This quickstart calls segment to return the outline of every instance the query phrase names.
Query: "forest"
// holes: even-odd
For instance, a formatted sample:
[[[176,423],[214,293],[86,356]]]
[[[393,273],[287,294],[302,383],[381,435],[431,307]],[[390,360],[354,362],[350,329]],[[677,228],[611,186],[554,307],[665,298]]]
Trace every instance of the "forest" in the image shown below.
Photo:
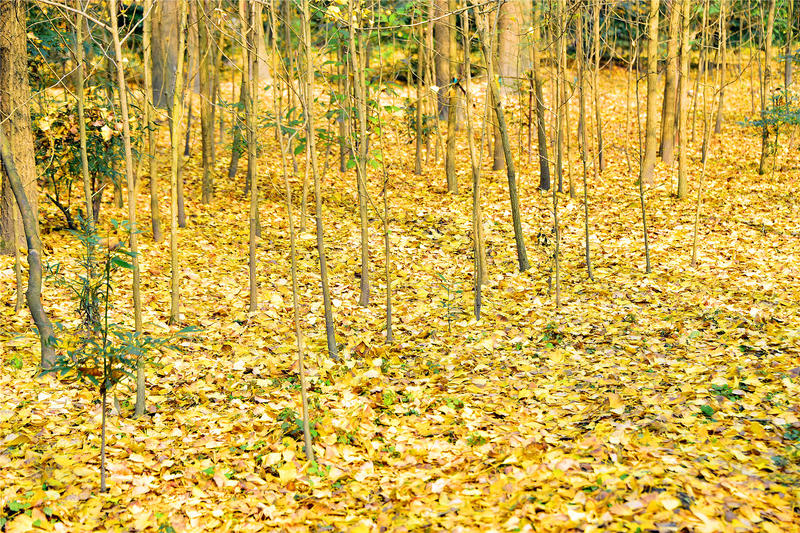
[[[800,15],[792,0],[0,0],[0,532],[375,531],[785,532],[800,525],[800,236],[800,95],[794,85]]]

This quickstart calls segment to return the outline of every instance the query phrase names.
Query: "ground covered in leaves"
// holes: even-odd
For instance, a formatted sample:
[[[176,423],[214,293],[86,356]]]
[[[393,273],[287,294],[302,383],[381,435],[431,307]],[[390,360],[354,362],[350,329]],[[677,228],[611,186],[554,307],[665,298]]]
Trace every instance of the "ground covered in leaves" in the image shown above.
[[[626,128],[624,75],[605,78],[604,113],[609,166],[598,179],[589,175],[589,203],[593,281],[585,275],[582,196],[560,195],[562,271],[560,309],[549,291],[552,245],[536,235],[551,236],[551,197],[537,191],[536,160],[519,157],[523,220],[532,269],[517,273],[504,172],[484,172],[483,201],[490,267],[481,322],[473,321],[469,175],[466,151],[460,160],[461,195],[446,195],[441,164],[429,165],[424,176],[413,176],[412,147],[402,128],[387,131],[395,344],[383,342],[385,279],[380,219],[372,214],[372,303],[358,308],[358,237],[353,175],[329,171],[325,178],[325,222],[341,362],[327,359],[312,219],[299,239],[301,299],[317,463],[305,461],[298,422],[299,400],[285,209],[274,151],[266,151],[259,257],[261,302],[257,313],[247,314],[247,207],[240,182],[220,180],[214,204],[199,205],[199,150],[186,166],[189,224],[180,234],[184,324],[203,328],[180,352],[163,352],[148,373],[148,416],[133,420],[128,386],[116,390],[123,414],[109,416],[109,494],[99,494],[99,431],[101,415],[97,390],[52,378],[34,379],[36,342],[27,313],[13,315],[13,265],[7,257],[0,264],[0,343],[0,512],[6,531],[107,529],[116,531],[273,530],[359,531],[448,530],[790,531],[800,523],[800,357],[800,212],[797,147],[782,147],[775,172],[760,177],[755,172],[760,138],[734,122],[750,113],[749,87],[742,81],[725,92],[730,111],[723,132],[715,136],[705,178],[697,267],[690,267],[692,229],[698,180],[701,119],[691,151],[690,198],[674,199],[674,171],[659,164],[656,185],[647,192],[653,273],[645,275],[636,168],[629,172],[625,152],[636,162],[635,124]],[[164,332],[169,310],[169,248],[144,234],[141,259],[146,330]],[[73,236],[44,227],[48,261],[72,266],[79,249]],[[45,304],[59,322],[74,322],[75,304],[64,291],[48,287]],[[130,322],[130,281],[122,277],[115,290],[115,319]],[[369,190],[379,206],[381,177],[374,171]],[[297,201],[304,163],[293,180]],[[580,167],[573,154],[572,171],[577,185]],[[149,213],[142,193],[140,217]],[[104,213],[124,217],[108,205]]]

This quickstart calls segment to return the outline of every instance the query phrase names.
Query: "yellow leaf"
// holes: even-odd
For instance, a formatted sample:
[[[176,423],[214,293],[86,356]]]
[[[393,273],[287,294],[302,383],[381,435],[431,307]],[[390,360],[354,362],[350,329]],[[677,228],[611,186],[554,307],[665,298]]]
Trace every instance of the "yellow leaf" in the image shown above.
[[[610,408],[613,410],[625,407],[622,399],[619,394],[615,393],[609,393],[608,397]]]
[[[295,467],[293,463],[289,462],[277,469],[281,483],[285,484],[297,478],[297,472]]]
[[[665,495],[660,498],[660,501],[666,510],[670,511],[674,511],[674,509],[678,508],[681,504],[680,500],[670,495]]]

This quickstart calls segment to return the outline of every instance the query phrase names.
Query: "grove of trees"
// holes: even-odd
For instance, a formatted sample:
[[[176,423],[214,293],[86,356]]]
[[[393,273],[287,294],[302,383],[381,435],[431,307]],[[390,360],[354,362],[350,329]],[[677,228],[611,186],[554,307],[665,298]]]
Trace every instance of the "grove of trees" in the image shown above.
[[[0,530],[191,530],[511,530],[786,531],[799,522],[800,426],[797,397],[800,380],[800,204],[797,199],[800,105],[794,83],[796,9],[791,0],[0,0],[0,356]]]

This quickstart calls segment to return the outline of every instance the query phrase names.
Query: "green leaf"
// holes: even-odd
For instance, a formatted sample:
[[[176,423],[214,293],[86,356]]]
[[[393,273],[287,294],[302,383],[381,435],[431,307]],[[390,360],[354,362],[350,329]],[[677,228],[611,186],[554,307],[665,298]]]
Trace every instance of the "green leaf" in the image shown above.
[[[131,270],[133,269],[133,265],[132,264],[125,261],[119,257],[113,257],[111,260],[112,265],[116,267],[119,267]]]

